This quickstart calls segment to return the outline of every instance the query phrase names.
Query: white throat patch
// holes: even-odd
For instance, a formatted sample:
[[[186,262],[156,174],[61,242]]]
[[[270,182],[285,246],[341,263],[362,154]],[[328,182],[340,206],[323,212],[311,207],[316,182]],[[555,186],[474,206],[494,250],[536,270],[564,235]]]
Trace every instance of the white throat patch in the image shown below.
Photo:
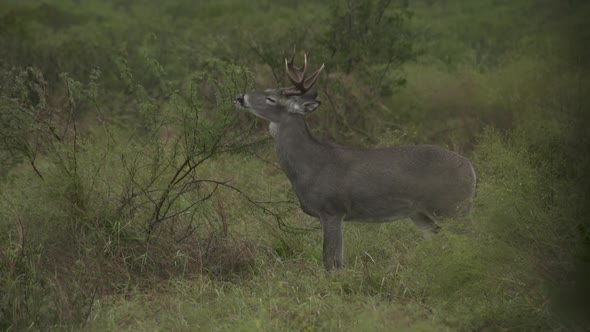
[[[269,127],[269,131],[271,136],[275,139],[278,134],[278,127],[279,127],[278,123],[272,122],[270,122]]]

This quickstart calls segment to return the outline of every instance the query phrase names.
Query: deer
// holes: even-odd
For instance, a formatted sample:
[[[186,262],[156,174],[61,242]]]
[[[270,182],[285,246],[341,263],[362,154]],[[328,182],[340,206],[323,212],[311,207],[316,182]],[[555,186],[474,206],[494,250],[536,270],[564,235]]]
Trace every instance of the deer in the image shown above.
[[[476,188],[476,174],[473,166],[468,159],[454,152],[435,145],[408,145],[387,147],[363,148],[344,146],[319,141],[311,134],[304,117],[321,106],[317,91],[312,88],[326,65],[322,64],[312,75],[307,75],[308,53],[304,53],[304,63],[300,66],[294,65],[295,53],[290,59],[284,58],[286,76],[293,86],[241,94],[235,97],[234,103],[258,117],[268,121],[270,134],[274,140],[276,156],[281,168],[289,180],[303,210],[306,214],[319,219],[323,234],[323,265],[328,272],[343,267],[343,221],[353,221],[378,223],[410,218],[426,239],[440,229],[439,222],[444,218],[466,218],[470,212]]]

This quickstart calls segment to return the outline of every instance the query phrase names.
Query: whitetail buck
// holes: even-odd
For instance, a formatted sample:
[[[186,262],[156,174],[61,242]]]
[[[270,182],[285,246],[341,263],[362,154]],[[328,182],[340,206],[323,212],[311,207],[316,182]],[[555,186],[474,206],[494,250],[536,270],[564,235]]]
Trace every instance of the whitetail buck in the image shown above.
[[[464,217],[469,213],[475,192],[476,176],[470,161],[455,153],[440,147],[429,145],[418,145],[381,148],[354,148],[319,142],[311,134],[304,119],[305,115],[320,107],[316,92],[310,90],[325,65],[306,77],[307,57],[305,53],[303,67],[296,67],[292,60],[285,59],[286,75],[294,86],[290,88],[281,88],[243,94],[236,97],[236,102],[258,117],[270,121],[270,132],[275,141],[275,150],[281,166],[290,181],[304,212],[319,219],[323,230],[323,262],[327,270],[343,265],[343,220],[378,222],[391,221],[407,217],[411,218],[416,225],[427,237],[438,228],[436,223],[439,217]]]

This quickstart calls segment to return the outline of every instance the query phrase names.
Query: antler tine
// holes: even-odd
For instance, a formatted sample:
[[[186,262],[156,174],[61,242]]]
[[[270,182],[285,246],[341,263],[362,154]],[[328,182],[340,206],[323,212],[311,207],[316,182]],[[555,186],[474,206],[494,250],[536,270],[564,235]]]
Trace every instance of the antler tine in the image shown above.
[[[284,93],[289,95],[298,94],[303,94],[307,92],[313,85],[317,79],[320,73],[324,68],[324,64],[315,72],[309,77],[306,77],[306,72],[308,65],[308,52],[305,52],[303,65],[300,67],[295,66],[294,61],[295,54],[294,53],[290,60],[284,57],[285,63],[285,67],[287,76],[289,80],[295,87],[285,90],[284,89]]]
[[[306,79],[305,80],[303,83],[304,87],[307,83],[307,87],[306,90],[309,90],[315,83],[319,76],[319,75],[325,67],[325,64],[322,64],[320,68],[314,72],[311,76]]]
[[[303,65],[301,69],[302,75],[302,80],[304,80],[306,69],[307,71],[308,59],[308,52],[305,52],[304,55],[304,61]]]
[[[285,67],[287,76],[291,83],[295,85],[301,80],[301,78],[298,73],[294,71],[294,69],[293,62],[288,60],[289,59],[285,58]]]
[[[294,62],[294,61],[296,54],[296,46],[293,46],[293,51],[291,56],[291,60],[290,58],[289,63],[293,64]]]
[[[306,57],[304,63],[303,67],[299,67],[295,66],[294,61],[295,54],[294,53],[290,60],[285,59],[286,66],[286,70],[289,75],[293,80],[297,82],[301,82],[303,80],[305,73],[307,65],[307,61]]]

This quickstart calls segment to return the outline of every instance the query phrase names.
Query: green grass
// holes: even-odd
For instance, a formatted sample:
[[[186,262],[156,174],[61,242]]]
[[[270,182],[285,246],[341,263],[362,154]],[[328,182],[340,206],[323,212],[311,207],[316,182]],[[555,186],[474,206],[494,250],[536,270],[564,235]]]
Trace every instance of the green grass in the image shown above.
[[[588,305],[589,209],[588,78],[585,3],[468,1],[412,1],[411,18],[392,6],[380,17],[379,1],[365,2],[347,8],[346,3],[214,1],[196,4],[181,0],[168,3],[111,1],[80,4],[71,0],[0,4],[0,127],[0,330],[254,331],[413,331],[586,330]],[[426,242],[409,220],[380,224],[347,223],[344,230],[345,268],[328,274],[322,264],[322,237],[319,221],[302,213],[289,183],[276,162],[265,122],[234,108],[230,99],[245,90],[282,85],[282,52],[294,46],[313,49],[313,61],[324,61],[328,69],[318,85],[323,106],[307,120],[317,137],[337,143],[361,146],[436,143],[471,158],[478,174],[477,196],[470,220],[446,220],[441,232]],[[385,55],[370,47],[347,54],[347,40],[368,44],[390,42],[400,53],[387,70]],[[345,15],[355,18],[354,28],[342,30]]]

